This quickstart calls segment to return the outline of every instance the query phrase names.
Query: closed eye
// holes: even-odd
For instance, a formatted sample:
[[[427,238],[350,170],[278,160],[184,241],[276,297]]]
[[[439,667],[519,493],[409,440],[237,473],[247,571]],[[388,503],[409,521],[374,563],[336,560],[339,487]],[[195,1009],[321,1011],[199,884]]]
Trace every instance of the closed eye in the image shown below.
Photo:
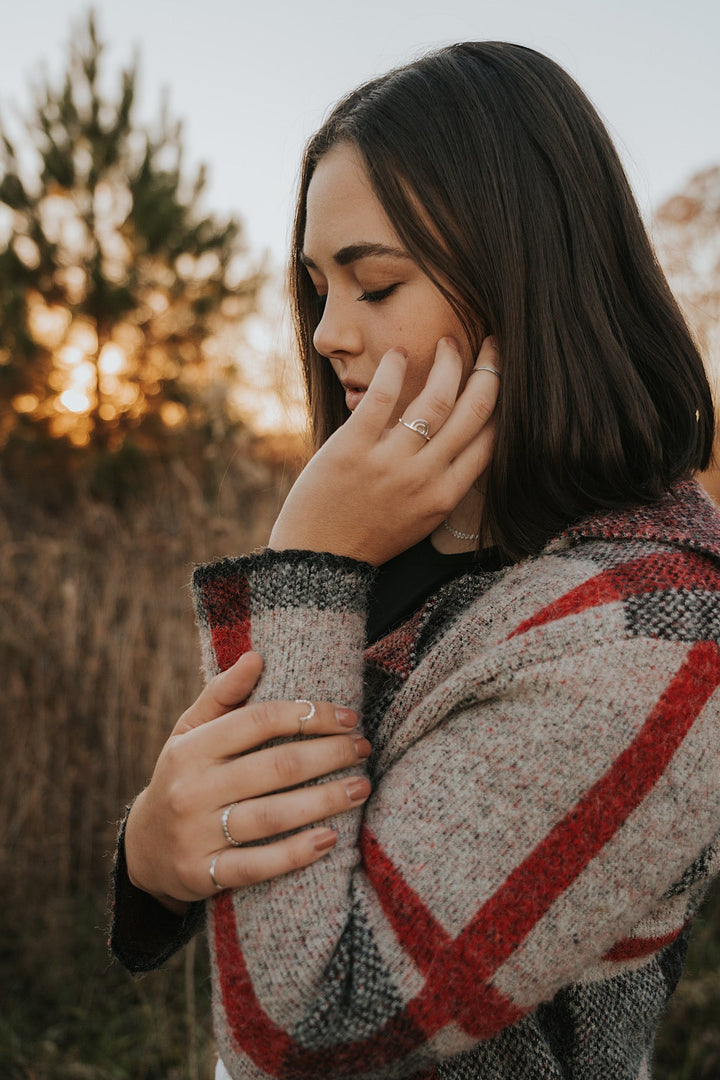
[[[398,286],[399,283],[395,283],[383,289],[375,291],[370,291],[366,290],[358,297],[358,301],[363,301],[371,303],[378,303],[390,296]]]

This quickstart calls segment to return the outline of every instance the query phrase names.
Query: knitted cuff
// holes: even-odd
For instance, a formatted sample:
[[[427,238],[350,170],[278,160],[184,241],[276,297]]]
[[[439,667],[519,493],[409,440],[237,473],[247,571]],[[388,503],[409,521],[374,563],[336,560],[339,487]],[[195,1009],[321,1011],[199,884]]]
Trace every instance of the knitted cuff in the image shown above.
[[[108,944],[112,955],[133,974],[143,973],[159,967],[172,955],[186,944],[204,926],[205,901],[192,902],[183,916],[178,916],[166,908],[150,895],[134,886],[129,879],[125,855],[124,839],[129,806],[120,826],[111,885],[111,921]]]
[[[273,696],[302,697],[311,691],[316,698],[331,697],[336,678],[324,676],[348,663],[356,667],[365,642],[365,625],[368,590],[376,572],[374,567],[342,556],[304,551],[266,551],[244,557],[224,560],[195,569],[192,585],[203,650],[204,667],[208,677],[230,666],[240,655],[252,648],[262,651],[266,671],[273,668]]]

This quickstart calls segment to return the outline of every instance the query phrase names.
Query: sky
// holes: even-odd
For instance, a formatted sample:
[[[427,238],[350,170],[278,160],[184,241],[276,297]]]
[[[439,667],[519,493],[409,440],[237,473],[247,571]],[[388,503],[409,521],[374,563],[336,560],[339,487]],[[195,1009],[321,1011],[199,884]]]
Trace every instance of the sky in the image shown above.
[[[168,93],[171,116],[183,120],[188,167],[206,163],[210,174],[204,209],[241,216],[251,250],[280,267],[285,261],[298,165],[303,146],[335,101],[358,83],[437,46],[459,40],[499,38],[531,46],[557,59],[587,90],[611,130],[645,216],[703,167],[720,162],[720,4],[715,0],[483,0],[252,0],[96,0],[94,7],[112,78],[139,51],[140,69],[139,119],[148,124],[158,117],[163,94]],[[88,4],[74,0],[31,0],[23,5],[0,0],[5,10],[0,48],[0,115],[12,127],[16,112],[29,109],[29,84],[62,74],[73,29],[83,22]]]

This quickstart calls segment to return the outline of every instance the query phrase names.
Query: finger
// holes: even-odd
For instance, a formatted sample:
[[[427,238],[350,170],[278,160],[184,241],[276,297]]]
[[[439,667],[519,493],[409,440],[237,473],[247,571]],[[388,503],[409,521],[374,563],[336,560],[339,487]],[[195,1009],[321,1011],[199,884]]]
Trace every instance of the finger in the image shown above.
[[[422,391],[407,407],[402,418],[404,424],[397,427],[397,436],[406,438],[403,432],[408,430],[407,425],[418,419],[424,420],[428,423],[429,434],[432,438],[442,426],[455,405],[462,375],[463,362],[457,344],[453,338],[441,338],[437,345],[434,361]],[[422,443],[418,443],[418,447],[422,449]]]
[[[311,735],[331,735],[349,732],[357,726],[358,714],[353,710],[326,702],[313,702],[309,708],[306,701],[268,701],[253,703],[227,713],[214,722],[212,730],[212,756],[218,759],[233,758],[262,746],[272,740],[282,738],[298,738]]]
[[[294,835],[272,843],[254,847],[222,849],[209,863],[207,870],[200,869],[194,893],[198,899],[209,897],[224,889],[243,888],[256,883],[274,878],[309,865],[330,852],[337,842],[337,835],[329,828],[320,828],[313,830],[304,830]],[[212,863],[215,882],[210,878],[209,869]]]
[[[173,734],[182,734],[219,717],[234,709],[248,697],[260,677],[263,665],[262,657],[257,653],[251,651],[240,657],[231,667],[215,676],[205,687],[194,703],[182,714],[173,730]]]
[[[428,462],[435,456],[444,461],[453,460],[469,446],[488,424],[493,414],[500,390],[499,355],[493,339],[486,338],[475,366],[449,417],[438,433],[437,438],[432,440],[432,452],[426,455]]]
[[[382,358],[364,396],[356,408],[351,419],[354,428],[361,434],[374,441],[378,439],[393,421],[398,399],[401,393],[407,366],[407,355],[404,349],[398,347],[390,350]]]
[[[278,794],[244,800],[232,805],[228,813],[226,824],[229,834],[237,844],[245,844],[293,830],[322,820],[357,806],[365,802],[371,792],[371,785],[365,777],[352,776],[341,780],[335,780]]]
[[[500,380],[502,371],[502,365],[497,340],[491,335],[489,335],[483,340],[481,348],[472,373],[483,371],[488,371]]]
[[[218,765],[213,787],[213,792],[219,805],[227,805],[237,800],[238,794],[247,799],[293,788],[325,775],[356,766],[370,755],[371,747],[368,741],[360,735],[348,736],[329,736],[319,739],[291,741],[258,750],[253,753]]]

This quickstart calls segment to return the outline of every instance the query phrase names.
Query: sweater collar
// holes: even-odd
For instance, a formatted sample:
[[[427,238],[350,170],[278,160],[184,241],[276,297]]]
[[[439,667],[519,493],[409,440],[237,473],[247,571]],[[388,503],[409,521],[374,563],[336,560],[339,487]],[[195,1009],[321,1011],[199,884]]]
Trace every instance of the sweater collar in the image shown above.
[[[616,510],[596,514],[567,529],[548,545],[549,549],[590,538],[617,540],[649,540],[705,553],[720,561],[720,510],[696,481],[685,481],[675,486],[661,503],[634,506],[628,510]]]

